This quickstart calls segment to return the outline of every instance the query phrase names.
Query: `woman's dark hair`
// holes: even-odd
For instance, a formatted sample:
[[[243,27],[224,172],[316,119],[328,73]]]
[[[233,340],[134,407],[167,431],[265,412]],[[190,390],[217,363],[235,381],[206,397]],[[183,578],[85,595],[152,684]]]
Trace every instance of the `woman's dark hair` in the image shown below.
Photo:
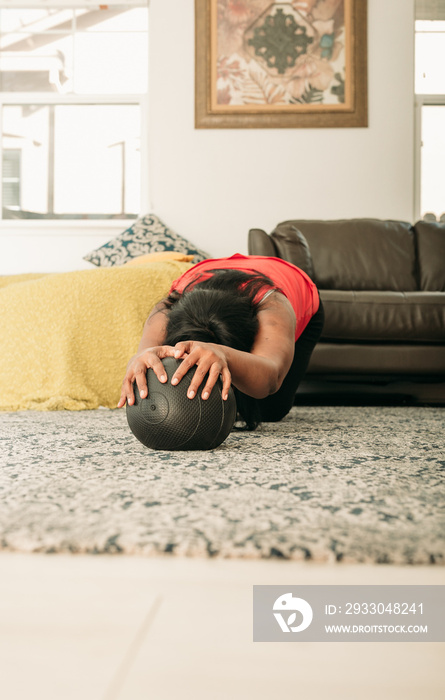
[[[273,282],[266,276],[259,273],[248,273],[236,270],[217,269],[209,271],[210,275],[201,281],[192,280],[180,296],[174,291],[167,300],[166,307],[169,308],[165,344],[172,345],[187,340],[216,343],[247,352],[252,348],[259,326],[257,315],[259,303],[256,299],[259,293],[265,286],[276,288]],[[253,430],[260,424],[260,412],[257,400],[242,393],[234,387],[237,403],[238,414],[245,423],[245,429]]]

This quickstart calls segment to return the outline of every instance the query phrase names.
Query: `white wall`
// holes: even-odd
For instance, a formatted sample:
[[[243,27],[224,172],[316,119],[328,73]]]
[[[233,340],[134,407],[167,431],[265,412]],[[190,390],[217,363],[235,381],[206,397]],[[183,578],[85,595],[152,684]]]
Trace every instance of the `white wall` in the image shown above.
[[[252,226],[270,230],[280,221],[291,218],[331,218],[371,216],[381,218],[413,220],[414,0],[368,0],[368,47],[369,127],[356,129],[194,129],[194,0],[150,0],[150,197],[152,210],[172,228],[215,256],[247,251],[247,232]],[[81,256],[125,229],[117,227],[90,228],[81,236],[66,226],[50,230],[34,227],[31,236],[22,229],[3,226],[0,231],[0,274],[33,271],[53,271],[88,267]]]
[[[12,225],[5,221],[0,228],[0,275],[7,275],[31,272],[60,272],[93,268],[92,264],[82,260],[83,256],[99,247],[126,229],[132,222],[120,220],[89,223],[81,229],[75,222],[66,221],[60,222],[53,221],[49,222],[40,221],[23,223],[15,220]]]
[[[154,211],[170,226],[216,256],[247,251],[247,232],[250,227],[264,228],[269,231],[280,221],[292,218],[332,218],[369,216],[413,220],[414,0],[368,0],[368,47],[369,127],[361,129],[200,129],[194,130],[194,2],[190,0],[151,0],[150,5],[150,144],[151,200]]]

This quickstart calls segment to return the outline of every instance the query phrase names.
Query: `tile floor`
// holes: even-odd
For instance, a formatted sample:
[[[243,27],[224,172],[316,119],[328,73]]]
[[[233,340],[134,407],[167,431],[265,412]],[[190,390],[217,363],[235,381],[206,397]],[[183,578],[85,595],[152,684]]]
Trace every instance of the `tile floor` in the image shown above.
[[[149,700],[338,700],[419,700],[424,697],[433,700],[445,698],[445,643],[309,643],[280,644],[252,642],[252,584],[445,584],[445,568],[337,565],[269,561],[211,560],[101,556],[17,554],[0,552],[0,700]]]

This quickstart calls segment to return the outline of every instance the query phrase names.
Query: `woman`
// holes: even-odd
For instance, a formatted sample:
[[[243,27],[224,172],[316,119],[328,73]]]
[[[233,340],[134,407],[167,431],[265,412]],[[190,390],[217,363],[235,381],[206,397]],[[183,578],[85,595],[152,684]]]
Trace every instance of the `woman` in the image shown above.
[[[137,353],[128,363],[118,407],[134,403],[133,383],[136,382],[141,398],[147,397],[146,370],[151,367],[161,383],[168,381],[161,359],[170,356],[183,360],[172,377],[172,384],[177,384],[192,366],[197,366],[187,394],[192,399],[200,389],[202,400],[207,399],[220,375],[223,383],[222,396],[226,400],[231,383],[235,390],[238,412],[248,429],[255,429],[260,421],[280,421],[291,409],[298,386],[306,371],[312,351],[322,332],[324,315],[316,286],[304,272],[292,264],[278,258],[235,254],[228,258],[205,260],[192,267],[172,284],[169,295],[155,307],[146,321]]]

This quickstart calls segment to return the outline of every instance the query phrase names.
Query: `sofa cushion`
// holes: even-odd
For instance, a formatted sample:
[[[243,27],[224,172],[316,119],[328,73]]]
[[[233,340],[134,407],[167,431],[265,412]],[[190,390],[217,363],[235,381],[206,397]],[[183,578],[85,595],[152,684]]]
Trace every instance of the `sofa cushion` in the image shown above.
[[[314,279],[318,287],[324,289],[414,291],[419,289],[416,274],[415,237],[413,228],[410,223],[372,219],[351,219],[331,221],[303,220],[287,221],[279,224],[271,235],[275,241],[278,235],[289,234],[291,226],[300,231],[308,242],[312,258]]]
[[[428,291],[445,291],[445,223],[420,221],[415,224],[415,228],[417,243],[420,280],[420,289]]]
[[[321,290],[320,294],[325,310],[325,323],[322,340],[377,342],[445,343],[445,293],[437,292],[384,292]]]
[[[308,375],[321,375],[342,374],[350,380],[352,375],[417,375],[441,376],[445,375],[445,354],[441,345],[390,344],[342,343],[319,342],[316,346],[310,360],[308,368]],[[434,382],[434,386],[438,387],[438,383]]]
[[[283,224],[272,233],[271,237],[274,243],[280,258],[292,263],[304,271],[312,280],[314,275],[312,258],[308,243],[303,234],[290,222]]]

